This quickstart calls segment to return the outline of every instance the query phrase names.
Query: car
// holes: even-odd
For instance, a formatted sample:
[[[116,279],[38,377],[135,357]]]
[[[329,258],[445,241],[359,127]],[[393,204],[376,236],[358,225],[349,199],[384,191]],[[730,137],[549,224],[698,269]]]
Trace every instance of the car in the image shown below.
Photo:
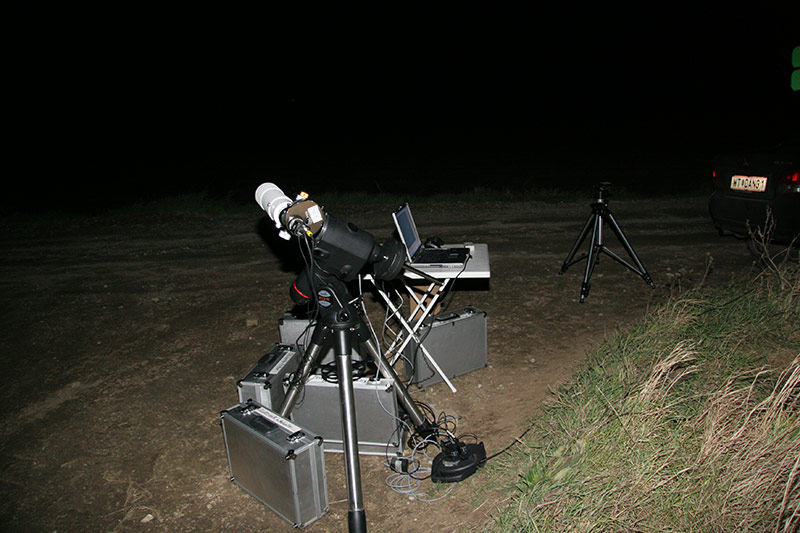
[[[732,235],[750,240],[757,239],[772,245],[800,246],[800,138],[793,138],[769,149],[717,156],[714,160],[713,171],[713,190],[708,203],[711,218],[720,235]]]

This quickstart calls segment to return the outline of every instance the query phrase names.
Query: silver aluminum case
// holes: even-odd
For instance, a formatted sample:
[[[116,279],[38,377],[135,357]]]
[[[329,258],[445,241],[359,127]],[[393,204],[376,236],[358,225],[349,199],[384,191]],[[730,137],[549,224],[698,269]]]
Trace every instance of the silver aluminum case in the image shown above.
[[[294,527],[304,527],[324,515],[328,509],[327,487],[322,439],[306,429],[299,427],[271,410],[248,403],[234,406],[221,413],[221,422],[231,476],[231,480]]]
[[[424,346],[448,378],[453,378],[484,367],[487,363],[487,316],[485,312],[474,307],[466,307],[449,312],[427,317],[418,332]],[[411,340],[404,350],[405,364],[405,376],[410,383],[424,388],[443,381],[441,376],[428,361],[421,349],[418,349],[416,342]]]
[[[300,361],[300,357],[296,347],[288,344],[276,344],[250,369],[244,377],[237,382],[239,402],[244,404],[249,400],[263,407],[275,410],[279,407],[285,396],[285,388],[283,382],[286,377],[297,370]]]
[[[375,379],[364,377],[353,380],[353,385],[359,455],[402,456],[405,435],[405,426],[401,423],[393,381],[387,378]],[[343,453],[343,439],[340,400],[338,384],[325,381],[321,376],[313,374],[308,377],[303,390],[302,400],[296,404],[290,416],[296,423],[309,429],[324,438],[324,448],[326,452]]]

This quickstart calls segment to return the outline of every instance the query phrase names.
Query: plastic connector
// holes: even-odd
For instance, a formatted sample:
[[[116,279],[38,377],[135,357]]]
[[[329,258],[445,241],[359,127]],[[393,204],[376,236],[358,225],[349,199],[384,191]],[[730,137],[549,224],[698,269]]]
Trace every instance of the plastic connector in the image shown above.
[[[390,466],[393,471],[399,473],[408,473],[410,466],[410,459],[407,457],[393,457],[390,462]]]

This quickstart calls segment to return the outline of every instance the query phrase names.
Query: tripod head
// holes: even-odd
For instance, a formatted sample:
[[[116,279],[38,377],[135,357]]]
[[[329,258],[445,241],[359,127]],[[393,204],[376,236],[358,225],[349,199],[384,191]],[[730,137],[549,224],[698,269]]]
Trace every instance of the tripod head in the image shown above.
[[[600,203],[604,204],[604,205],[608,203],[608,199],[611,195],[609,188],[612,184],[611,182],[601,182],[598,186],[596,191],[593,197],[596,203]]]

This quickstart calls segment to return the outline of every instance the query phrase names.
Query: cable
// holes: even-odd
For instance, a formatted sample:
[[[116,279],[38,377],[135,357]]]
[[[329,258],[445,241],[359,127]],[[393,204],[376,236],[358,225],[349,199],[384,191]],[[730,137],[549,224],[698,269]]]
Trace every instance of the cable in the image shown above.
[[[478,439],[474,434],[466,434],[456,437],[456,431],[457,417],[441,412],[438,417],[434,417],[434,411],[427,403],[417,402],[420,410],[426,412],[426,419],[435,420],[435,431],[423,437],[414,432],[408,442],[412,447],[409,455],[401,457],[387,457],[385,463],[393,472],[387,476],[385,483],[394,491],[408,496],[423,502],[435,502],[448,496],[454,489],[455,483],[450,483],[448,489],[442,494],[431,497],[431,492],[437,490],[439,483],[427,489],[423,488],[423,481],[431,479],[433,474],[432,466],[423,466],[423,461],[428,465],[433,465],[434,459],[443,453],[450,453],[446,450],[462,447],[461,441],[465,439]],[[431,445],[438,451],[435,457],[430,453]]]
[[[533,425],[531,425],[518,437],[511,443],[502,450],[486,458],[486,462],[506,452],[516,444],[521,441],[522,438],[532,429],[533,429]]]
[[[442,299],[441,307],[441,311],[446,311],[449,307],[454,297],[453,287],[457,281],[460,277],[466,270],[468,263],[472,256],[468,254],[461,269],[455,277],[453,277],[447,288],[445,296]],[[449,301],[446,299],[449,298]]]
[[[411,367],[407,374],[409,377],[409,384],[418,385],[435,376],[436,373],[428,361],[423,357],[422,359],[426,366],[429,372],[429,374],[424,377],[415,379],[417,367],[417,363],[420,358],[419,355],[420,354],[422,345],[433,329],[432,324],[430,324],[425,330],[422,336],[416,335],[420,338],[418,343],[414,338],[415,346],[410,357],[404,357],[404,361],[408,361]],[[422,328],[425,328],[424,323]]]
[[[742,298],[755,291],[757,289],[754,287],[737,296],[717,306],[711,307],[701,312],[700,312],[698,316],[701,316],[709,312],[721,309],[733,303]]]
[[[430,467],[423,467],[418,457],[420,453],[430,462],[433,458],[427,454],[428,445],[434,445],[440,449],[437,441],[429,437],[415,445],[408,457],[404,457],[387,459],[385,463],[393,472],[387,476],[386,481],[387,486],[396,492],[410,496],[419,501],[426,502],[435,502],[448,496],[454,488],[454,484],[450,486],[444,494],[434,497],[428,497],[431,490],[435,490],[436,486],[423,490],[423,481],[430,478],[431,472]],[[405,465],[405,470],[397,470],[397,463]]]

